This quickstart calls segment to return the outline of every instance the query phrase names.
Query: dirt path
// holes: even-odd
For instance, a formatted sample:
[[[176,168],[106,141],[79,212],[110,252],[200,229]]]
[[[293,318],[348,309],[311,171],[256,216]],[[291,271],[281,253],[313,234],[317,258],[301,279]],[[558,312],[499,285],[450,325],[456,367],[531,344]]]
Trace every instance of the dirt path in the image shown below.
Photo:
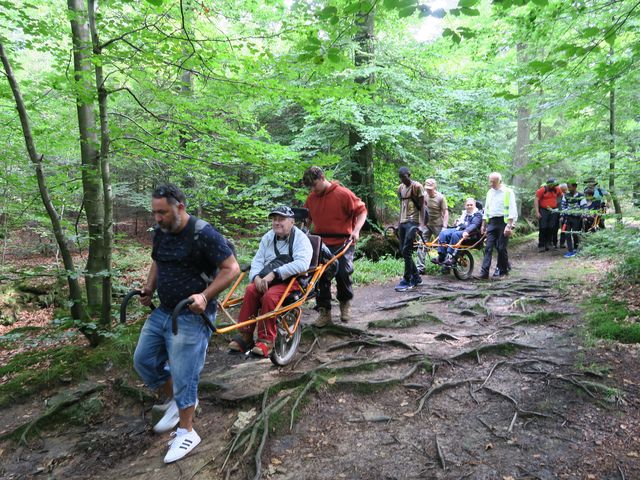
[[[257,449],[263,479],[362,479],[471,478],[475,479],[640,478],[640,433],[638,355],[637,347],[586,345],[580,329],[583,322],[569,274],[576,259],[564,260],[559,252],[538,255],[528,246],[511,258],[515,268],[508,279],[461,282],[450,276],[424,277],[425,285],[411,292],[396,293],[391,284],[358,289],[354,307],[354,320],[347,328],[323,329],[306,328],[299,354],[293,364],[277,370],[269,361],[254,361],[227,354],[222,337],[212,341],[200,397],[202,409],[195,426],[204,441],[188,458],[167,467],[162,462],[168,437],[149,434],[149,402],[122,395],[125,389],[108,376],[83,387],[107,386],[87,394],[86,399],[98,398],[104,413],[91,425],[47,429],[25,446],[0,443],[1,478],[106,478],[168,479],[255,478]],[[267,439],[263,437],[263,423],[248,424],[245,435],[235,436],[233,425],[240,411],[265,410],[276,412],[269,418]],[[41,400],[2,412],[0,419],[5,425],[16,423],[23,415],[33,416],[44,410]],[[221,468],[234,438],[240,446]],[[137,386],[137,379],[129,378],[123,384]],[[313,322],[308,312],[303,322]]]

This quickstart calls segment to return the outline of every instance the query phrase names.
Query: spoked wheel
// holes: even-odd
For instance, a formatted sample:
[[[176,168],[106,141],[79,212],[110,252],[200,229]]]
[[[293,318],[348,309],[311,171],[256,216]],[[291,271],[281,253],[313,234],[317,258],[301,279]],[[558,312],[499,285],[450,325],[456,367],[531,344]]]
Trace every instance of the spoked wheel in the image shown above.
[[[457,259],[456,265],[453,269],[454,276],[460,280],[466,280],[471,278],[474,266],[474,258],[469,250],[464,250],[459,252],[459,255]]]
[[[299,307],[291,310],[280,316],[277,321],[277,334],[274,347],[270,357],[271,361],[276,365],[283,366],[291,362],[295,355],[301,339],[301,331],[300,318],[302,313]],[[289,331],[294,330],[291,335],[287,330],[287,326]]]

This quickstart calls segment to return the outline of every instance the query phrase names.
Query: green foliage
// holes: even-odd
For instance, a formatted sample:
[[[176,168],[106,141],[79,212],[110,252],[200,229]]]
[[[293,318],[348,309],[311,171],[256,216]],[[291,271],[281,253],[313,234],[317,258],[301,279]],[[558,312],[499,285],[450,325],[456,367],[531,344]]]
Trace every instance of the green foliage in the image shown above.
[[[640,231],[635,227],[616,227],[612,229],[606,229],[584,236],[582,255],[595,258],[602,257],[615,260],[615,267],[609,274],[608,279],[613,285],[636,284],[640,283]]]
[[[402,275],[402,271],[403,267],[401,261],[393,257],[387,256],[378,261],[372,261],[365,258],[355,259],[354,266],[353,280],[356,285],[367,285],[375,283],[384,283],[392,279],[397,278]]]
[[[65,345],[57,347],[42,349],[33,349],[14,354],[7,363],[0,367],[0,376],[7,378],[0,386],[0,408],[20,399],[61,384],[84,379],[89,373],[98,372],[104,372],[105,367],[113,367],[130,369],[132,357],[139,333],[139,325],[129,325],[117,328],[113,335],[102,343],[98,348],[91,349],[78,345]],[[46,335],[50,340],[55,334],[47,330]],[[4,335],[0,340],[14,340]]]
[[[638,312],[634,312],[630,311],[625,302],[613,300],[608,296],[594,296],[584,302],[588,324],[588,331],[595,337],[627,343],[640,343],[640,324],[638,321]]]

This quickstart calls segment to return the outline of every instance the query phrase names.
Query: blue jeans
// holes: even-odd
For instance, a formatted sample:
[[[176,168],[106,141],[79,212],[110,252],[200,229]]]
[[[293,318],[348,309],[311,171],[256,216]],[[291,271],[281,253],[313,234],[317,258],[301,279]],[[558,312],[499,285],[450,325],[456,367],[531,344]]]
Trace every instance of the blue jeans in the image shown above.
[[[464,230],[459,230],[455,228],[447,229],[441,231],[438,239],[440,243],[446,244],[453,245],[457,244],[462,238]],[[450,246],[448,247],[438,247],[438,253],[445,256],[447,252],[452,255],[457,251]]]
[[[178,317],[178,334],[174,336],[172,332],[171,311],[161,306],[153,311],[143,326],[134,355],[134,367],[147,386],[155,390],[171,379],[173,380],[173,392],[178,408],[181,410],[195,405],[200,374],[203,368],[209,340],[211,333],[200,315],[193,314],[186,307]],[[216,313],[217,302],[210,302],[206,313],[213,323]],[[169,362],[169,369],[165,368]]]

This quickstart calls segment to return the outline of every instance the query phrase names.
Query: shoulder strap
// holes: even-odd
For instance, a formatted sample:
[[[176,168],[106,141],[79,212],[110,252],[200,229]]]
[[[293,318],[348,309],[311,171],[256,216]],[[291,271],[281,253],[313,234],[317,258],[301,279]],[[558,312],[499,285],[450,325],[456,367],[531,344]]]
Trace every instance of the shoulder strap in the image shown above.
[[[419,206],[417,200],[414,196],[414,187],[415,183],[413,181],[411,184],[410,197],[415,207],[417,212],[419,213],[422,207]]]
[[[289,256],[293,258],[293,246],[295,235],[295,226],[291,231],[289,236],[288,245]],[[281,255],[277,247],[277,237],[274,232],[274,242],[273,244],[274,248],[274,252],[277,256]]]

